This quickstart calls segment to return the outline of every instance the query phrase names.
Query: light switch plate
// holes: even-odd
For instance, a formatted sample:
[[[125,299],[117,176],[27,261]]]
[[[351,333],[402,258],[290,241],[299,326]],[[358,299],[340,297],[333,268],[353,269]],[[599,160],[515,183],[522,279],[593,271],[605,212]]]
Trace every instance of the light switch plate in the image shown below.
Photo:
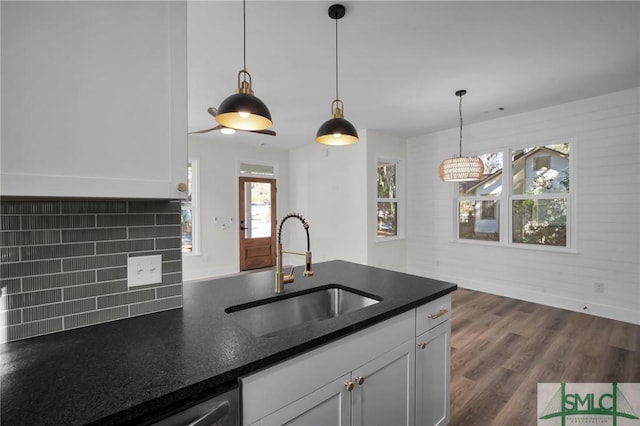
[[[128,257],[128,287],[133,287],[159,283],[162,282],[162,255],[151,255],[149,256]]]

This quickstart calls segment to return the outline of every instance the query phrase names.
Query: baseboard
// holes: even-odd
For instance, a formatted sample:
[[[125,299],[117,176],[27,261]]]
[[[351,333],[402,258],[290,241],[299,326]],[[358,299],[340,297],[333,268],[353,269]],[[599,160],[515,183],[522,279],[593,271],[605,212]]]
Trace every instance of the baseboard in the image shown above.
[[[549,306],[593,315],[606,318],[625,322],[633,324],[640,325],[640,312],[634,310],[582,300],[574,299],[546,292],[542,292],[477,281],[468,281],[460,282],[456,278],[448,276],[441,276],[427,275],[432,278],[455,283],[461,288],[478,291]],[[422,273],[418,273],[418,275],[427,276]]]

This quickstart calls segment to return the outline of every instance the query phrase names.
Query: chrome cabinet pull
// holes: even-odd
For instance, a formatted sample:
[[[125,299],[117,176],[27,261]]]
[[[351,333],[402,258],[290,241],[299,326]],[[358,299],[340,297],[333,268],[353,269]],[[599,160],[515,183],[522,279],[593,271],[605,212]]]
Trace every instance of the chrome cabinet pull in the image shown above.
[[[448,313],[450,311],[447,309],[441,309],[438,313],[434,314],[428,316],[429,319],[436,319]]]
[[[350,381],[346,382],[344,384],[347,390],[347,391],[351,392],[354,388],[354,383]]]
[[[355,379],[355,380],[358,385],[362,385],[364,382],[365,378],[362,376],[357,376]]]
[[[426,343],[424,342],[422,342],[417,345],[419,349],[425,349],[426,345]]]

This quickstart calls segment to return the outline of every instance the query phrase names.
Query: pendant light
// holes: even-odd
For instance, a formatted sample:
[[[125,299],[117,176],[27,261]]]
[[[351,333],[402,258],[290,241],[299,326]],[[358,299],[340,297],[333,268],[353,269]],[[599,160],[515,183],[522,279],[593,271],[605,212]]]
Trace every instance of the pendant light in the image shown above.
[[[462,157],[462,128],[463,124],[462,115],[462,96],[466,94],[466,90],[455,91],[455,95],[459,97],[460,128],[459,157],[455,157],[444,160],[440,165],[439,170],[439,175],[442,181],[447,182],[460,182],[480,180],[483,176],[484,170],[484,163],[477,157]]]
[[[237,82],[238,88],[236,93],[226,98],[220,105],[215,119],[221,125],[230,129],[254,131],[268,129],[272,124],[271,114],[265,104],[253,94],[251,76],[246,69],[246,1],[243,0],[243,68],[238,72]]]
[[[336,24],[335,34],[336,44],[336,56],[335,60],[336,70],[336,99],[331,103],[332,113],[332,118],[323,123],[318,130],[316,136],[316,142],[326,145],[332,145],[337,146],[355,144],[358,140],[358,135],[354,126],[348,121],[344,119],[344,106],[338,95],[338,20],[345,16],[345,7],[340,4],[334,4],[328,8],[329,17],[335,20]]]

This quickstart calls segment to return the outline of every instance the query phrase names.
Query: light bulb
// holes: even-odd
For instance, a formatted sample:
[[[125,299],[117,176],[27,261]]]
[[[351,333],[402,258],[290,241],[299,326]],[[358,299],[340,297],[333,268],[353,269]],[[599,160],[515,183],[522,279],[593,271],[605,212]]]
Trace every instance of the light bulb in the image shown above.
[[[240,111],[239,113],[238,111],[239,116],[242,118],[249,118],[250,114],[249,112]]]

